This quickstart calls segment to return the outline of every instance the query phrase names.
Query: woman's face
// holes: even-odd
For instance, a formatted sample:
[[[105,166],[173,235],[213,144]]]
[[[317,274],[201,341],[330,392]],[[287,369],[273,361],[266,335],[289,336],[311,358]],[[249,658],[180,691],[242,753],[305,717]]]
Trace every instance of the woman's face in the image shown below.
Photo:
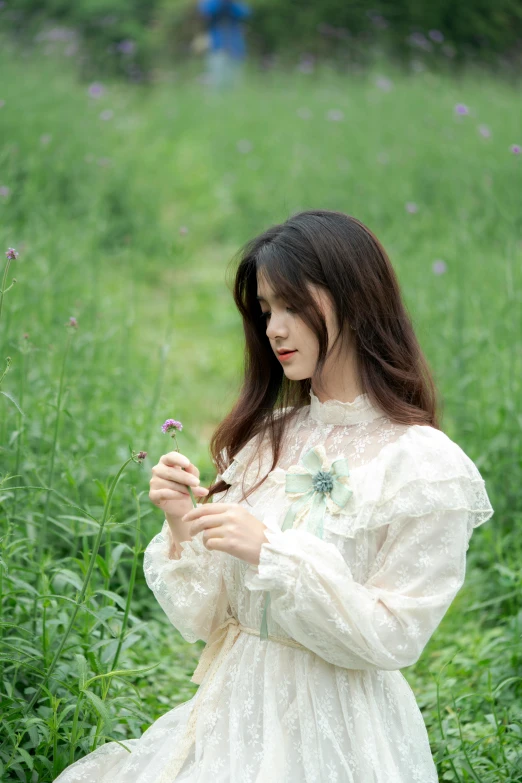
[[[266,333],[273,351],[278,357],[280,349],[286,349],[293,352],[286,359],[281,357],[280,361],[286,376],[291,380],[303,380],[313,376],[319,353],[319,343],[313,331],[306,325],[292,308],[291,304],[277,299],[273,290],[264,276],[258,272],[257,277],[257,294],[262,313],[268,314],[264,317]],[[337,334],[338,328],[335,312],[327,291],[311,284],[310,289],[315,300],[324,313],[328,332],[328,347],[330,347]],[[332,355],[327,357],[324,374],[328,374],[329,366],[333,359]]]

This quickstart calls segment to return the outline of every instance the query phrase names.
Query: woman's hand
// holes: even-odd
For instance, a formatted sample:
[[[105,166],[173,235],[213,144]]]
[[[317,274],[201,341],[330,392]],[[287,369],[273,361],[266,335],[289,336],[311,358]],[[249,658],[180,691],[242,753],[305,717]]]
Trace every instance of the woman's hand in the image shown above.
[[[209,503],[192,509],[182,517],[182,521],[191,522],[190,533],[193,537],[204,529],[203,542],[207,549],[226,552],[253,565],[259,565],[261,545],[269,541],[263,533],[268,527],[251,514],[240,504],[219,502],[214,504]]]
[[[151,501],[163,511],[167,517],[178,519],[193,506],[188,487],[191,487],[196,498],[201,498],[208,494],[208,490],[200,485],[199,477],[200,473],[198,468],[184,455],[177,451],[172,451],[160,457],[159,462],[152,469],[149,497]]]

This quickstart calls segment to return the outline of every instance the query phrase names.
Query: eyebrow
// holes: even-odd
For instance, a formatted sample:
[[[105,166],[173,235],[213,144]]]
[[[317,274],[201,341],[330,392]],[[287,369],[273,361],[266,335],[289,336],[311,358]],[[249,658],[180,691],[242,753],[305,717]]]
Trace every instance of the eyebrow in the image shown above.
[[[274,300],[277,301],[282,301],[282,297],[276,294],[274,297]],[[268,302],[270,300],[268,300],[263,297],[258,295],[256,298],[258,299],[256,300],[260,300]]]

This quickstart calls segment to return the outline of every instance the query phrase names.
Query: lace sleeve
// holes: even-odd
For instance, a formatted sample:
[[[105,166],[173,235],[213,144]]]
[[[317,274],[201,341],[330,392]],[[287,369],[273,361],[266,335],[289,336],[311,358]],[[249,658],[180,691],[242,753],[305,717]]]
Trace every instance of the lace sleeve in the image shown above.
[[[200,639],[206,642],[215,625],[219,625],[225,617],[228,604],[226,589],[223,578],[223,553],[216,550],[208,550],[204,545],[201,531],[189,541],[181,542],[181,557],[177,559],[169,559],[169,551],[171,543],[170,529],[166,519],[161,530],[149,543],[144,554],[144,573],[146,581],[160,605],[173,625],[189,643]]]
[[[373,510],[381,516],[386,506],[393,516],[388,518],[387,534],[366,584],[357,583],[338,548],[301,529],[264,531],[269,542],[262,545],[258,570],[248,573],[245,584],[249,590],[270,590],[271,602],[268,614],[296,640],[333,664],[354,669],[399,669],[415,663],[464,582],[466,567],[466,553],[473,528],[491,518],[493,511],[477,468],[458,446],[448,439],[444,445],[447,459],[440,463],[422,459],[421,452],[414,461],[426,470],[422,481],[418,471],[412,478],[406,473],[400,482],[395,471],[394,493]],[[456,475],[449,475],[447,465],[460,465]]]

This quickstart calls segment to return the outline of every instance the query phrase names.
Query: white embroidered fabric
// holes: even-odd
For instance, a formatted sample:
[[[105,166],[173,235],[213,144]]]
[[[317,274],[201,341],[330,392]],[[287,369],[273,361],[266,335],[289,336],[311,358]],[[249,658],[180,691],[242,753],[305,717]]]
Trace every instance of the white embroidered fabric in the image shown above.
[[[243,625],[259,630],[266,591],[270,592],[268,634],[295,640],[307,649],[295,648],[241,631],[205,693],[202,685],[193,698],[161,716],[140,738],[126,741],[127,750],[112,741],[71,765],[55,780],[59,783],[156,783],[167,779],[182,783],[437,783],[437,774],[424,721],[414,695],[400,670],[415,663],[465,580],[467,550],[474,529],[491,518],[493,511],[479,470],[463,450],[444,433],[429,426],[394,424],[362,394],[352,404],[333,400],[321,403],[312,392],[310,404],[300,410],[290,429],[278,466],[247,500],[242,497],[241,482],[250,487],[269,471],[272,457],[256,437],[242,449],[221,476],[232,486],[212,500],[242,504],[268,527],[257,567],[225,553],[206,549],[201,532],[181,545],[181,559],[169,559],[170,531],[167,522],[144,551],[145,579],[174,627],[190,642],[205,640],[231,614]],[[325,510],[323,538],[299,526],[280,530],[291,501],[285,490],[285,472],[315,446],[322,446],[330,463],[339,456],[349,460],[351,497],[338,514]],[[195,739],[179,773],[168,776],[172,755],[185,739],[189,716],[198,705]]]

